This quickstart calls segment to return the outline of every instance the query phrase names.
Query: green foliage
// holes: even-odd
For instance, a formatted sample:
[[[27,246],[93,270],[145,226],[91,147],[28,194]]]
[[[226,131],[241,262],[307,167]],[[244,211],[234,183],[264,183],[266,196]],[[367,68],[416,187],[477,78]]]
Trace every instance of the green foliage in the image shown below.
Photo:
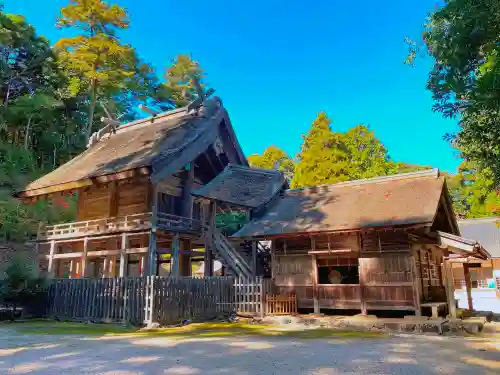
[[[471,218],[495,216],[500,215],[500,196],[494,188],[495,183],[492,171],[488,168],[479,168],[476,163],[464,161],[460,166],[458,175],[449,176],[447,180],[449,189],[453,200],[455,213],[461,217]]]
[[[5,270],[4,278],[0,284],[0,300],[4,306],[11,306],[12,310],[12,318],[15,317],[16,308],[21,307],[26,310],[30,310],[36,308],[35,304],[41,301],[45,293],[45,279],[36,276],[34,270],[26,260],[19,257],[11,260]]]
[[[433,94],[434,109],[449,117],[458,117],[460,121],[460,129],[457,135],[446,135],[460,150],[467,160],[475,161],[481,168],[489,168],[498,186],[500,182],[500,109],[500,66],[499,62],[500,46],[498,39],[500,32],[500,2],[488,0],[447,0],[443,6],[432,13],[423,33],[423,38],[428,52],[434,59],[434,65],[430,73],[427,85]]]
[[[164,88],[166,90],[166,94],[177,108],[187,105],[188,103],[196,98],[196,89],[193,87],[192,82],[193,78],[198,78],[202,87],[203,85],[202,81],[204,77],[204,72],[197,61],[193,60],[190,55],[180,55],[173,59],[172,60],[172,65],[166,70]]]
[[[301,150],[299,154],[294,176],[292,183],[292,187],[297,188],[333,183],[348,180],[348,163],[347,150],[345,146],[342,142],[342,136],[332,131],[330,125],[331,122],[325,113],[321,112],[314,121],[311,128],[306,134],[302,136],[303,142]]]
[[[59,63],[70,79],[69,89],[74,97],[87,92],[89,103],[87,117],[87,128],[85,132],[86,140],[90,137],[94,121],[95,106],[99,97],[106,96],[109,90],[117,92],[127,87],[126,81],[133,78],[136,71],[134,64],[136,62],[135,53],[131,46],[122,44],[117,37],[117,30],[129,28],[128,15],[124,9],[116,5],[110,5],[102,0],[70,0],[70,4],[66,7],[61,9],[61,15],[58,21],[58,27],[75,29],[80,33],[76,36],[62,39],[55,44],[59,57]]]
[[[255,168],[270,169],[270,170],[275,169],[281,171],[287,179],[289,181],[293,180],[293,176],[295,167],[294,161],[290,158],[288,154],[281,149],[272,145],[267,147],[262,155],[256,154],[251,155],[248,157],[248,161],[251,167]]]
[[[342,134],[342,141],[343,145],[347,151],[348,167],[348,174],[349,180],[353,180],[387,175],[391,174],[400,173],[397,164],[391,162],[386,148],[375,135],[373,131],[368,126],[362,125],[357,125],[346,132]]]
[[[248,215],[244,212],[231,212],[227,213],[220,213],[216,215],[216,227],[223,233],[230,235],[234,234],[248,222]]]
[[[343,133],[333,132],[330,127],[330,122],[325,113],[321,112],[313,123],[311,129],[303,138],[304,142],[296,164],[292,186],[296,188],[319,185],[400,173],[405,173],[428,168],[425,167],[410,165],[403,163],[397,163],[389,159],[388,151],[368,126],[358,125]]]

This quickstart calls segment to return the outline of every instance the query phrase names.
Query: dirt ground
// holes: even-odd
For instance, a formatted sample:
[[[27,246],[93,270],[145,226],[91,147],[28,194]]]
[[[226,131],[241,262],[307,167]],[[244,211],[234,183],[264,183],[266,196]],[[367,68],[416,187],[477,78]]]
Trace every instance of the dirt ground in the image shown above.
[[[500,374],[500,338],[492,339],[412,335],[398,335],[390,338],[324,339],[302,339],[251,337],[199,338],[176,339],[161,337],[129,338],[21,334],[10,330],[0,329],[0,374],[72,374],[118,375],[159,374],[269,374],[333,375],[340,374],[455,374]]]

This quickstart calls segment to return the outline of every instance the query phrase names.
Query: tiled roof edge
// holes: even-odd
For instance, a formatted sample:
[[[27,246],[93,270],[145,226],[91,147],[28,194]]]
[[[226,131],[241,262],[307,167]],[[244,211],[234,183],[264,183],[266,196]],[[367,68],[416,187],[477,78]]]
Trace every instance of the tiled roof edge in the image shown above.
[[[440,178],[439,169],[435,168],[427,170],[416,172],[405,173],[386,176],[382,176],[371,178],[362,179],[337,183],[333,184],[325,185],[321,185],[310,187],[298,189],[290,189],[286,191],[290,192],[294,192],[305,191],[320,188],[327,187],[333,187],[356,186],[366,184],[378,183],[397,180],[418,178],[429,177]]]
[[[261,168],[257,168],[244,166],[230,163],[225,167],[228,169],[237,169],[241,170],[246,171],[256,172],[264,174],[280,175],[284,174],[283,173],[277,170],[272,170]]]

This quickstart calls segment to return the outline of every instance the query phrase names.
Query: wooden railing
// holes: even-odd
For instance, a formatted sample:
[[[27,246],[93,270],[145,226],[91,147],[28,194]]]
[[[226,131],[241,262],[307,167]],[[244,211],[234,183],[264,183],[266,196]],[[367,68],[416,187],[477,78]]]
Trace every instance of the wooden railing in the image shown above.
[[[50,225],[40,228],[38,236],[38,239],[55,239],[100,234],[137,229],[146,229],[151,227],[151,213],[140,213],[142,214],[137,214],[118,217],[108,218],[66,223]]]
[[[266,298],[266,303],[267,305],[266,310],[268,315],[293,315],[297,314],[297,299],[295,295],[290,296],[286,295],[277,295],[269,296],[269,294]]]
[[[162,229],[176,231],[199,232],[202,227],[202,222],[198,220],[180,216],[164,213],[158,213],[157,226]]]
[[[49,225],[40,228],[38,235],[38,240],[57,239],[109,233],[141,229],[149,229],[152,225],[152,212],[143,213],[124,216],[98,219]],[[158,213],[157,227],[161,229],[173,231],[178,231],[197,232],[201,230],[202,225],[201,221],[189,218],[163,213]]]

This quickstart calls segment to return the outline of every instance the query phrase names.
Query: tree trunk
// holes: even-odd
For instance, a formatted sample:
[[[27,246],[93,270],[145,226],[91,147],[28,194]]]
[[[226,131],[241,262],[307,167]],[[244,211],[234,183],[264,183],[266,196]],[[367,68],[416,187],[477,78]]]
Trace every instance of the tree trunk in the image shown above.
[[[25,150],[28,150],[29,140],[30,127],[31,127],[32,116],[30,115],[28,119],[28,122],[26,126],[25,135],[25,144],[24,146]]]
[[[97,98],[96,92],[97,90],[97,84],[95,79],[92,79],[90,90],[90,104],[88,114],[88,122],[86,134],[86,141],[88,142],[92,133],[92,128],[95,109]]]

